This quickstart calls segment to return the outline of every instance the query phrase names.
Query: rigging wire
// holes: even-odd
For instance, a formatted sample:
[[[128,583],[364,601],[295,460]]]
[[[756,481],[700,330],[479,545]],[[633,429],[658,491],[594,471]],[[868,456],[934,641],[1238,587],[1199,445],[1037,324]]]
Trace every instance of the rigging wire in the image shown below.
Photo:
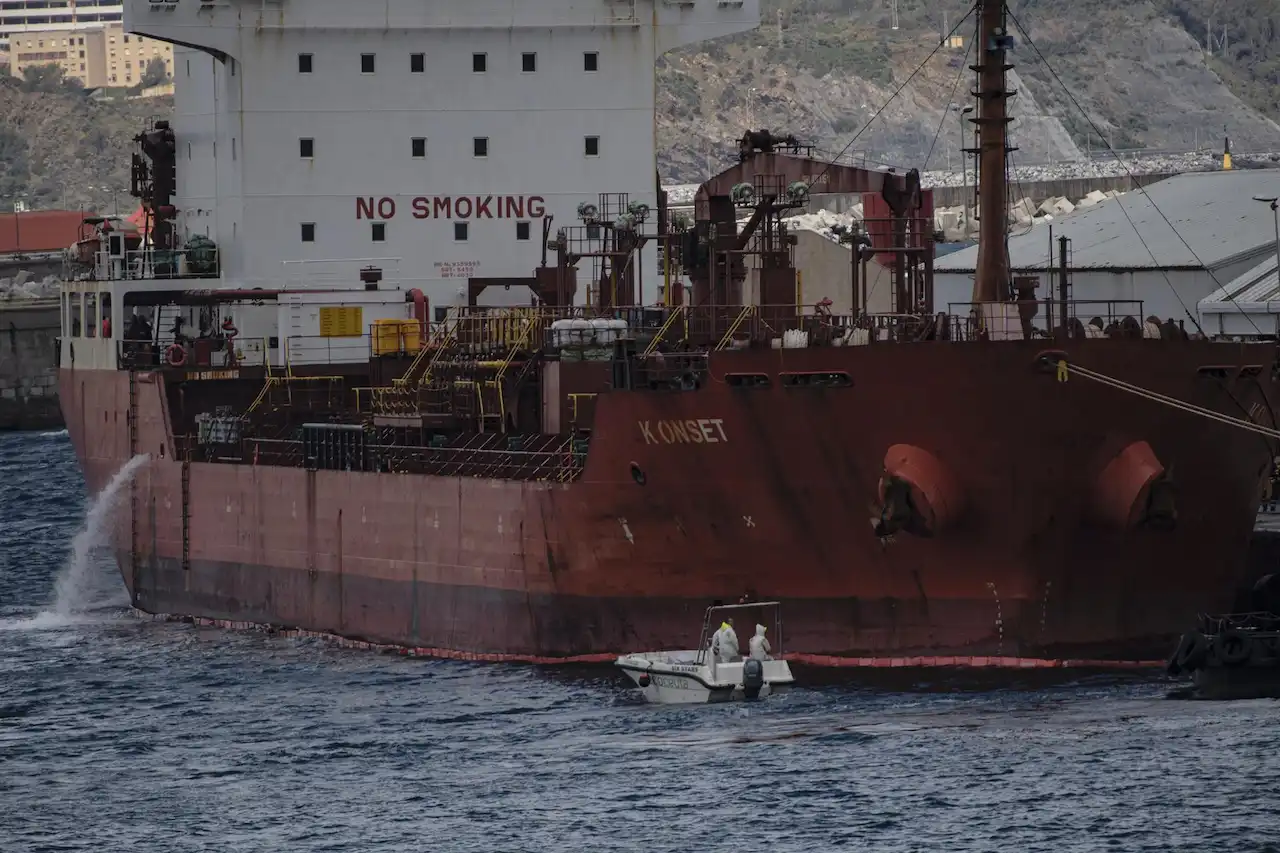
[[[922,173],[928,170],[928,166],[944,127],[951,113],[951,108],[955,102],[955,94],[959,84],[964,75],[973,46],[973,40],[971,40],[966,48],[964,57],[957,72],[949,93],[947,105],[944,110],[931,144],[920,170]],[[961,151],[961,157],[967,156]]]
[[[810,179],[806,186],[811,189],[816,183],[824,177],[829,170],[856,142],[898,96],[914,79],[927,64],[945,45],[949,43],[951,38],[976,10],[976,2],[969,9],[966,13],[952,28],[950,32],[942,39],[908,77],[890,96],[864,125],[830,162],[826,163],[821,171]]]
[[[1017,176],[1016,171],[1017,167],[1013,151],[1008,151],[1007,156],[1008,167],[1007,172],[1008,178],[1006,184],[1007,188],[1006,197],[1006,204],[1011,210],[1015,202],[1015,189],[1018,202],[1024,198],[1030,198]],[[1036,224],[1033,216],[1033,220],[1016,233],[1010,228],[1007,237],[1020,237],[1032,231]],[[1008,239],[1006,239],[1006,252],[1008,252]],[[1010,255],[1010,268],[1012,273],[1012,260]]]
[[[1112,147],[1105,136],[1040,50],[1012,10],[1007,10],[1009,18],[1075,107],[1084,117],[1094,132],[1098,133],[1103,143],[1113,155],[1137,188],[1178,238],[1191,255],[1255,329],[1259,336],[1264,335],[1251,316],[1242,310],[1232,294],[1228,292],[1211,269],[1202,260],[1160,208],[1156,204],[1144,187],[1140,185],[1128,165]],[[1172,283],[1166,271],[1162,268],[1119,198],[1114,199],[1134,231],[1137,238],[1151,257],[1186,315],[1192,322],[1200,334],[1205,334],[1196,316],[1192,314]]]

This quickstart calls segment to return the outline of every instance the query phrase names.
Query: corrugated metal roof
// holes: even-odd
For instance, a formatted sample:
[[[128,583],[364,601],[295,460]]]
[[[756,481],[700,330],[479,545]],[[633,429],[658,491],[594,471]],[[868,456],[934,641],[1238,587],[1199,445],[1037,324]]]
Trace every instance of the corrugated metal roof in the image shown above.
[[[1253,195],[1280,196],[1280,169],[1188,173],[1147,186],[1145,194],[1136,190],[1053,220],[1054,258],[1057,238],[1065,236],[1071,240],[1072,269],[1160,269],[1218,267],[1275,240],[1273,214],[1265,205],[1253,200]],[[1050,268],[1049,227],[1043,224],[1008,239],[1013,268],[1030,270]],[[952,254],[934,265],[937,272],[972,272],[976,264],[977,247]],[[1182,241],[1190,243],[1194,256]]]
[[[1280,276],[1278,276],[1277,257],[1273,255],[1217,290],[1201,301],[1202,305],[1209,303],[1234,303],[1238,304],[1263,303],[1280,299]]]
[[[935,258],[942,258],[976,245],[976,241],[968,240],[963,242],[951,242],[953,243],[941,242],[935,244]]]
[[[69,248],[78,241],[80,228],[85,216],[84,212],[51,210],[0,214],[0,254],[23,252],[51,252]]]

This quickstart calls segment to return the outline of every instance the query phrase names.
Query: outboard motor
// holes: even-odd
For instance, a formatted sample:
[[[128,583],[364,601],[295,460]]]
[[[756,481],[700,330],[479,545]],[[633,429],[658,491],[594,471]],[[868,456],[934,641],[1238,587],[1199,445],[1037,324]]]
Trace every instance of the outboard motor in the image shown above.
[[[742,684],[746,699],[757,699],[764,685],[763,662],[753,658],[748,658],[743,663],[743,679]]]

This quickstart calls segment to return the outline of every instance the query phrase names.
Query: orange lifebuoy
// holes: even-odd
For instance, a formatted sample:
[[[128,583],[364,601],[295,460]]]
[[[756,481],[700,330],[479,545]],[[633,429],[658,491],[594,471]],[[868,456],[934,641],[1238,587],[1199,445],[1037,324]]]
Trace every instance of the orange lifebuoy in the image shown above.
[[[186,364],[186,350],[179,344],[176,343],[169,346],[166,350],[166,359],[169,365],[177,367]]]

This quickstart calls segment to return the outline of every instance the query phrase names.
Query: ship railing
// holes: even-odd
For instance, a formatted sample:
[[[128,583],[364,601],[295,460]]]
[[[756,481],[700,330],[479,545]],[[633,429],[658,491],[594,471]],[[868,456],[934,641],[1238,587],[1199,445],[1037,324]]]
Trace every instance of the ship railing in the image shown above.
[[[200,444],[193,436],[181,436],[178,445],[189,450],[192,461],[215,462],[301,468],[444,476],[457,476],[539,482],[570,482],[580,476],[586,461],[587,441],[560,436],[505,436],[490,434],[469,437],[458,446],[431,446],[370,442],[355,454],[335,455],[336,465],[307,457],[304,441],[293,439],[243,438],[231,444]]]
[[[148,248],[113,254],[107,251],[95,252],[92,279],[98,281],[143,280],[152,279],[198,279],[217,278],[220,273],[220,250],[213,248],[163,250]]]
[[[948,304],[950,339],[959,341],[982,340],[1022,340],[1028,338],[1050,338],[1062,325],[1064,301],[1047,298],[991,303],[965,302]],[[1105,337],[1159,337],[1158,332],[1147,328],[1141,300],[1066,300],[1065,307],[1068,323],[1086,338]]]
[[[162,370],[181,371],[204,370],[226,370],[246,368],[269,368],[269,350],[266,339],[251,339],[254,346],[239,346],[245,342],[236,338],[234,350],[227,349],[225,337],[211,337],[176,340],[171,333],[152,339],[134,339],[126,338],[116,341],[117,368],[121,370]]]
[[[665,349],[680,345],[672,342],[695,341],[700,345],[729,350],[756,347],[786,348],[801,345],[840,345],[854,328],[883,330],[880,339],[897,339],[904,336],[894,330],[910,325],[920,326],[920,318],[903,315],[835,315],[810,307],[782,304],[743,306],[700,306],[684,308],[684,316],[676,321],[663,335],[658,348]]]
[[[385,290],[401,289],[404,284],[401,272],[401,259],[394,257],[369,257],[364,258],[310,259],[290,259],[281,261],[284,282],[287,289],[304,289],[353,290],[367,286],[364,275],[375,271],[380,278],[372,283]]]
[[[369,360],[369,347],[361,336],[294,335],[283,339],[282,357],[286,375],[292,375],[293,367],[345,364],[367,364]]]
[[[1260,611],[1218,615],[1200,614],[1199,618],[1202,633],[1208,635],[1219,634],[1229,630],[1260,631],[1268,632],[1280,630],[1280,614]]]
[[[632,386],[639,389],[686,391],[696,390],[706,384],[710,375],[709,353],[705,351],[683,352],[668,352],[656,351],[638,360]]]
[[[544,309],[525,307],[515,307],[495,310],[483,314],[468,313],[458,317],[456,333],[458,348],[467,353],[480,356],[487,355],[504,356],[513,349],[535,347],[545,338],[544,330],[557,318],[557,313]]]
[[[445,320],[431,325],[428,331],[428,338],[423,342],[417,354],[402,376],[392,381],[393,391],[389,394],[382,394],[381,398],[389,400],[391,396],[404,397],[408,389],[429,379],[432,367],[445,351],[449,350],[455,343],[458,320],[461,309],[451,308],[446,310]]]

